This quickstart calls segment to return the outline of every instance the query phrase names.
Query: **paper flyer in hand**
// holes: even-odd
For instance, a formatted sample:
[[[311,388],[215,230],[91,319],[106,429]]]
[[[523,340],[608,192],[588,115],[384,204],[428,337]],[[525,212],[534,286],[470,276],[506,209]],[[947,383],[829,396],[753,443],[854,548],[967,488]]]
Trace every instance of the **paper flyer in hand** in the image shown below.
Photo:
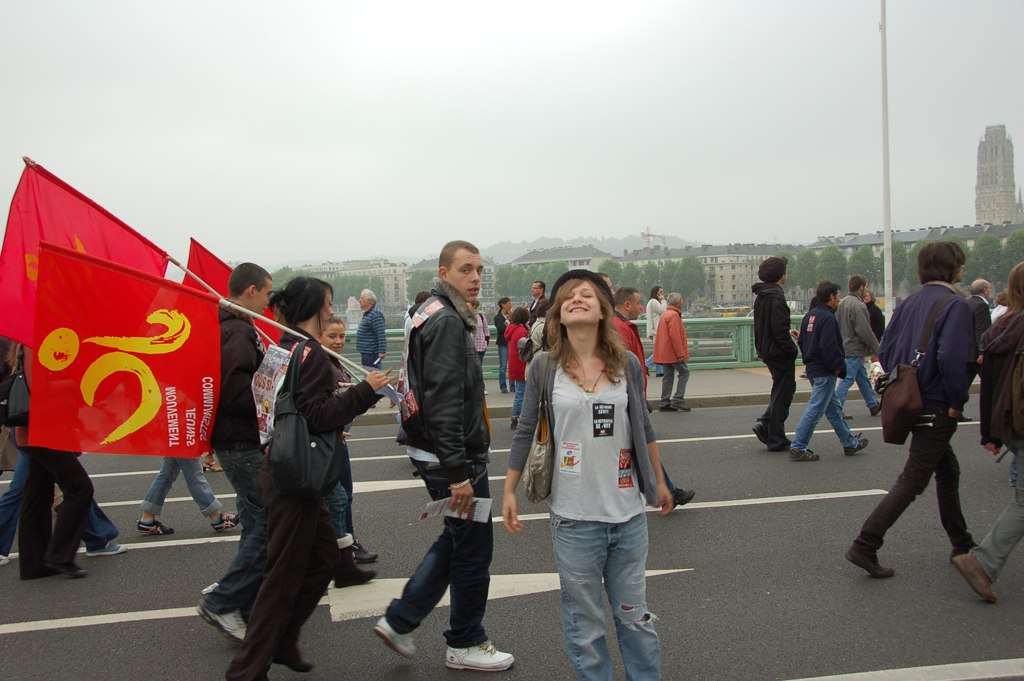
[[[451,498],[445,498],[428,503],[424,512],[420,515],[419,519],[421,520],[442,515],[455,518],[459,518],[460,516],[448,508]],[[490,517],[492,502],[491,498],[474,498],[473,503],[472,510],[469,515],[469,519],[475,522],[486,523]],[[461,519],[466,519],[466,515],[462,515]]]

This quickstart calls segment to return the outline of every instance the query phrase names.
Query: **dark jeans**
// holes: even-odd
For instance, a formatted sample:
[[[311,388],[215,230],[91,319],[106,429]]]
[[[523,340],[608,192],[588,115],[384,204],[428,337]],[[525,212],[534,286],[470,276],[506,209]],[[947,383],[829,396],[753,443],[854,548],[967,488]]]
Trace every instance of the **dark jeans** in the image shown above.
[[[957,430],[957,420],[949,417],[948,411],[940,412],[925,410],[924,415],[935,415],[934,426],[918,426],[913,429],[909,455],[904,469],[887,495],[879,503],[867,519],[853,544],[856,549],[871,556],[883,545],[884,535],[916,497],[925,490],[931,477],[935,476],[940,519],[953,547],[967,551],[976,545],[968,530],[961,509],[959,491],[960,467],[949,442]]]
[[[681,361],[676,363],[659,365],[665,370],[662,381],[662,392],[659,407],[665,407],[669,406],[678,407],[684,403],[685,393],[690,373],[686,362]],[[674,395],[672,391],[676,372],[679,376]]]
[[[977,362],[967,362],[967,378],[968,400],[969,402],[970,396],[969,391],[975,379],[981,372],[981,364]]]
[[[771,361],[765,363],[772,377],[772,387],[769,405],[758,421],[768,431],[768,441],[766,446],[771,449],[787,447],[792,443],[785,433],[785,423],[788,417],[796,388],[795,369],[795,360],[781,362]]]
[[[503,393],[507,392],[508,388],[506,380],[508,364],[508,345],[503,346],[499,345],[497,349],[499,361],[499,374],[498,378],[499,382],[499,388]]]
[[[28,469],[24,487],[18,535],[20,579],[32,579],[49,574],[46,565],[72,566],[92,507],[93,485],[75,453],[27,446],[19,448],[28,458]],[[54,523],[51,508],[53,503],[55,482],[64,490],[64,501]]]
[[[450,586],[451,590],[450,629],[444,632],[448,647],[465,648],[481,644],[488,638],[482,625],[488,595],[490,578],[489,571],[493,549],[493,526],[490,518],[484,523],[443,517],[444,529],[404,588],[401,598],[392,601],[386,613],[388,623],[399,634],[410,633],[431,612]],[[450,498],[449,479],[444,469],[414,460],[432,499]],[[490,498],[486,464],[473,462],[467,465],[467,472],[472,483],[475,498]]]
[[[342,448],[345,464],[342,477],[337,486],[325,499],[338,538],[354,533],[352,513],[353,491],[353,485],[349,455],[347,444],[343,443]],[[351,424],[344,429],[350,428]]]
[[[215,613],[222,614],[238,609],[244,619],[248,620],[258,593],[267,561],[267,516],[261,493],[261,470],[265,456],[260,449],[239,451],[214,450],[215,456],[236,493],[236,506],[242,529],[237,553],[225,574],[220,579],[216,588],[204,597],[205,608]]]
[[[382,367],[382,362],[379,353],[361,353],[361,359],[363,367],[372,368],[380,371]]]
[[[261,472],[262,496],[267,512],[267,566],[248,624],[244,640],[226,672],[227,681],[261,681],[267,679],[267,671],[272,660],[285,664],[302,659],[297,645],[301,627],[313,612],[328,586],[340,559],[337,542],[330,516],[322,499],[303,499],[287,496],[275,497],[272,479],[265,463]]]

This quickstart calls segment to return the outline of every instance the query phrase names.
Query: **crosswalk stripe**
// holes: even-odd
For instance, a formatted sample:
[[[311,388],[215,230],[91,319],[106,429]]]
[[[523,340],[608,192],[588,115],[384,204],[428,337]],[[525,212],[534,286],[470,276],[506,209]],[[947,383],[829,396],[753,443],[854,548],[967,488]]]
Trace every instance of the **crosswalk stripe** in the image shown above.
[[[798,679],[791,681],[904,681],[908,679],[915,679],[923,681],[969,681],[989,679],[1017,678],[1024,675],[1024,658],[1017,658],[928,666],[901,668],[876,671]]]

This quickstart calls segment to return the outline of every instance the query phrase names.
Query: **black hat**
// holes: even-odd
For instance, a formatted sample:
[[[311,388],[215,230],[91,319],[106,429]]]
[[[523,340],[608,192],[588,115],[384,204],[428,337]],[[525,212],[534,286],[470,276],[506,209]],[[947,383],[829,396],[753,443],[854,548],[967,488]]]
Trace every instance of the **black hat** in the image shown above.
[[[773,256],[768,258],[761,263],[758,270],[758,277],[763,281],[767,283],[774,283],[779,281],[786,273],[788,264],[788,260],[784,257],[777,257]]]
[[[581,279],[586,280],[592,283],[598,293],[602,293],[607,297],[613,308],[615,307],[613,292],[601,275],[592,271],[583,269],[574,269],[562,274],[555,282],[550,291],[549,297],[553,304],[559,288],[568,281],[574,279]]]

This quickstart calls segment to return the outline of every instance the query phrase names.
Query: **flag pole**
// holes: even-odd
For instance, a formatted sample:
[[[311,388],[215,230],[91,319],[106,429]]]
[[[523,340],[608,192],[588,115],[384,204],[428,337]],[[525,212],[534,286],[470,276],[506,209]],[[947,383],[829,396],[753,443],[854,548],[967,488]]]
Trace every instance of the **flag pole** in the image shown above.
[[[224,297],[199,277],[172,257],[167,254],[166,259],[203,286],[212,294],[220,298],[220,306],[226,309],[245,314],[255,319],[259,319],[276,328],[303,340],[303,335],[288,327],[234,303]],[[370,372],[348,359],[328,348],[321,346],[327,354],[337,359],[347,367],[364,375],[368,375]],[[257,331],[272,344],[277,344],[257,327]]]
[[[889,145],[888,96],[887,77],[887,50],[886,0],[881,0],[881,21],[879,27],[881,35],[882,136],[883,166],[883,217],[884,221],[883,244],[883,275],[885,302],[885,320],[888,325],[895,307],[894,288],[894,274],[892,264],[892,241],[890,191]]]

